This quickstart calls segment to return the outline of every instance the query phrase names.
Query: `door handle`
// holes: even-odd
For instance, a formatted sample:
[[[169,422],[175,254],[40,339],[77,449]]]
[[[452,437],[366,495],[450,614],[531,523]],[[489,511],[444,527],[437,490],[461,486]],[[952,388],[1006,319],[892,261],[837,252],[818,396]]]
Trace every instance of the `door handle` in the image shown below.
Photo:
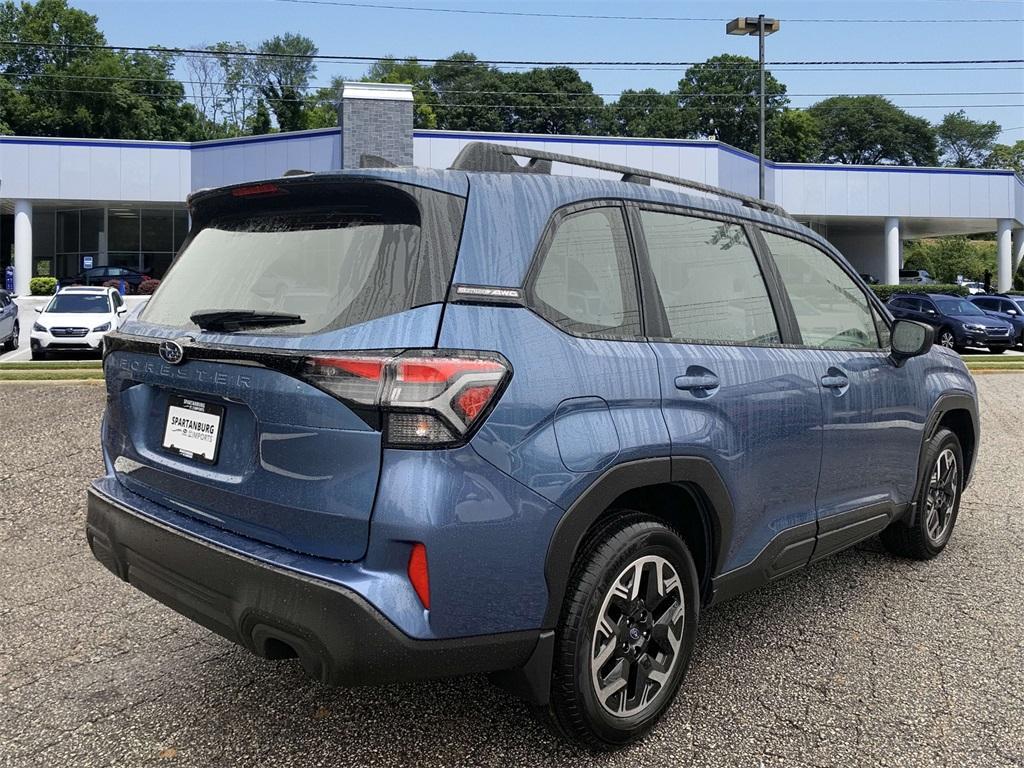
[[[674,382],[676,388],[680,390],[706,392],[718,388],[720,384],[718,377],[712,373],[705,373],[707,374],[682,375],[675,378]]]
[[[846,388],[849,384],[849,380],[846,376],[839,374],[829,374],[821,377],[821,385],[825,388],[837,390]]]

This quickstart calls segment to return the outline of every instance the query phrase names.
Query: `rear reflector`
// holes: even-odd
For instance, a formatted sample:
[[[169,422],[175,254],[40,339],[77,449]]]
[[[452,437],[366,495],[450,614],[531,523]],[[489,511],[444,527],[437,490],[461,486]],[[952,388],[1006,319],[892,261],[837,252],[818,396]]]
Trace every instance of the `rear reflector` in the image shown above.
[[[427,556],[425,545],[421,543],[415,543],[411,549],[408,565],[408,578],[424,608],[430,610],[429,578]]]
[[[400,354],[371,352],[309,357],[304,362],[302,378],[351,405],[380,409],[387,445],[395,447],[436,447],[457,445],[464,441],[496,401],[512,373],[505,359],[496,353],[411,350]]]

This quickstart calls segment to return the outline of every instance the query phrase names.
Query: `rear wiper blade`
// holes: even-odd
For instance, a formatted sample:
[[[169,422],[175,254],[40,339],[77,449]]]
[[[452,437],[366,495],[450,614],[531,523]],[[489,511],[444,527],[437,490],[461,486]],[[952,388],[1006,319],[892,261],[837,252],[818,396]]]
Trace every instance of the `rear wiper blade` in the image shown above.
[[[190,315],[191,321],[204,330],[218,332],[233,332],[249,328],[271,327],[304,324],[305,320],[300,315],[282,312],[247,310],[206,310],[196,312]]]

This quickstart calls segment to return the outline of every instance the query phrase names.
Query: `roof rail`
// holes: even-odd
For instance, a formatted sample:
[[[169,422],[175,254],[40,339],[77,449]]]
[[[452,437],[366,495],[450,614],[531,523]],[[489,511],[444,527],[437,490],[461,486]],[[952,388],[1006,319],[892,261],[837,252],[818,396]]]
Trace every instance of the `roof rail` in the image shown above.
[[[449,169],[476,172],[511,172],[551,174],[551,164],[555,162],[618,173],[623,181],[650,186],[652,181],[658,181],[738,201],[745,206],[789,217],[788,213],[778,205],[764,200],[703,183],[669,175],[570,155],[478,141],[467,143],[451,165]],[[527,158],[529,162],[524,166],[516,162],[515,157]]]

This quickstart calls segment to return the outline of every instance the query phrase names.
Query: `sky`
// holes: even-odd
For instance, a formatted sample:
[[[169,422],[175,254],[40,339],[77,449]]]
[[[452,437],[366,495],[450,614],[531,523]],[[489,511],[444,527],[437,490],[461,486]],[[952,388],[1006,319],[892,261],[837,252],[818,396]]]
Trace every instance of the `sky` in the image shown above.
[[[322,54],[440,58],[459,50],[469,50],[482,59],[566,61],[699,61],[724,52],[757,57],[757,38],[726,36],[724,19],[761,13],[781,20],[781,30],[766,40],[767,61],[987,59],[1024,59],[1024,0],[905,0],[890,2],[846,0],[761,0],[488,0],[354,0],[363,4],[550,14],[642,16],[644,20],[575,19],[444,13],[438,11],[355,7],[328,4],[331,0],[71,0],[71,4],[96,15],[110,44],[188,47],[225,40],[255,44],[278,33],[297,32],[312,38]],[[1005,144],[1024,138],[1024,64],[1006,64],[977,69],[902,66],[848,67],[774,67],[773,72],[787,87],[793,107],[807,106],[829,95],[879,93],[911,112],[937,123],[945,113],[964,109],[972,119],[997,122],[1006,130],[998,139]],[[666,91],[675,87],[685,68],[577,68],[609,102],[623,89],[653,87]],[[316,81],[325,85],[335,74],[357,80],[366,69],[363,64],[319,62]],[[843,19],[872,19],[878,22],[852,23]],[[651,20],[656,17],[683,17],[690,20]]]

